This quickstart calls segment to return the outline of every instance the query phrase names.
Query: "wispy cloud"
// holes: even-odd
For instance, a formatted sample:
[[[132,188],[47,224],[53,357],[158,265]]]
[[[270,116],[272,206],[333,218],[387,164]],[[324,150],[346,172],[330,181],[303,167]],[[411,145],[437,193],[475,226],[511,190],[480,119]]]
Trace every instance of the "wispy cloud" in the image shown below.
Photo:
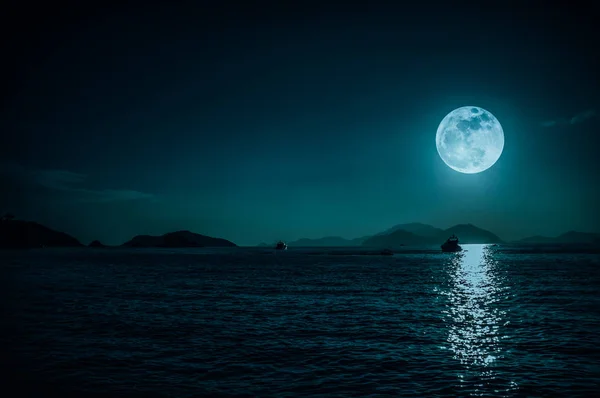
[[[35,183],[48,188],[61,190],[65,189],[68,190],[74,188],[71,186],[84,182],[86,178],[85,175],[64,170],[38,170],[29,173]]]
[[[562,118],[554,120],[548,120],[541,123],[542,127],[552,127],[562,125],[572,125],[576,124],[581,123],[598,115],[596,110],[586,110],[588,111],[581,112],[577,114],[570,118]]]
[[[596,116],[596,111],[594,110],[590,110],[583,112],[576,115],[571,118],[570,123],[571,124],[575,124],[580,123],[586,120]]]
[[[87,179],[87,175],[66,170],[27,170],[19,165],[11,164],[0,167],[0,171],[5,175],[9,175],[23,183],[29,184],[46,188],[58,192],[64,193],[66,197],[69,201],[97,203],[155,199],[155,195],[134,190],[120,189],[91,189],[84,187],[85,183]]]
[[[549,120],[541,123],[542,126],[545,127],[552,127],[556,125],[557,125],[558,121],[556,120]]]
[[[80,202],[105,202],[126,201],[148,199],[154,198],[153,194],[132,190],[122,190],[108,189],[94,190],[81,187],[87,178],[86,175],[65,170],[39,170],[31,173],[34,182],[44,187],[65,192],[72,195],[73,200]]]

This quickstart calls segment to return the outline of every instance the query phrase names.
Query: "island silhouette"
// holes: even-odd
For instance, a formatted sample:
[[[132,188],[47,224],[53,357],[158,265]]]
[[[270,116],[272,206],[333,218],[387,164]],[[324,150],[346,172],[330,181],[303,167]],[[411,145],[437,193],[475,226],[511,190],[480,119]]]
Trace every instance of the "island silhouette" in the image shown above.
[[[136,236],[129,241],[125,242],[122,246],[129,247],[157,247],[174,248],[197,247],[236,247],[237,245],[225,239],[211,237],[184,230],[168,233],[160,236],[140,235]]]
[[[424,223],[409,223],[396,225],[377,234],[353,239],[332,236],[314,239],[305,238],[287,243],[289,247],[359,247],[377,249],[392,249],[405,246],[432,245],[442,243],[451,235],[457,235],[463,244],[495,244],[507,243],[494,233],[471,224],[459,224],[447,229],[441,229]],[[15,219],[14,215],[6,215],[0,219],[0,248],[18,249],[23,248],[58,247],[86,247],[78,239],[66,233],[54,230],[36,222]],[[186,230],[181,230],[160,235],[138,235],[117,247],[142,248],[190,248],[213,247],[238,247],[235,243],[223,238],[207,236]],[[535,236],[511,242],[518,244],[600,244],[600,234],[573,231],[569,231],[555,237]],[[93,248],[103,248],[110,247],[95,239],[87,246]],[[262,242],[258,247],[275,247]]]

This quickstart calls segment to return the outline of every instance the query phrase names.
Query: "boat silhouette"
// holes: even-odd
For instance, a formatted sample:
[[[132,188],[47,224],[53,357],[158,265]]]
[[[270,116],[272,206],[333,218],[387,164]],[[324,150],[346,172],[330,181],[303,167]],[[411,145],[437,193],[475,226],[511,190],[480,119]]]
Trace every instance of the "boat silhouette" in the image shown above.
[[[283,241],[279,241],[276,245],[275,249],[278,250],[287,250],[287,245]]]
[[[459,244],[459,238],[454,235],[452,235],[445,243],[441,245],[442,252],[457,252],[462,250],[462,248]]]

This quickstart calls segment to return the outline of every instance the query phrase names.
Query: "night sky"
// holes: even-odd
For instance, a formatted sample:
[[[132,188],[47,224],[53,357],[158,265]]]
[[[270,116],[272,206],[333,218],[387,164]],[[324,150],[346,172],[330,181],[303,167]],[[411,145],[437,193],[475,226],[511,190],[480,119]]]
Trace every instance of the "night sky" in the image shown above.
[[[197,2],[193,7],[170,5],[95,9],[51,6],[3,9],[2,40],[4,66],[0,126],[4,143],[0,147],[0,210],[69,233],[85,243],[95,239],[117,245],[137,234],[159,234],[182,229],[225,238],[242,245],[333,235],[353,238],[379,232],[396,224],[419,221],[443,228],[470,222],[510,240],[532,235],[556,235],[567,231],[600,232],[599,128],[600,92],[597,16],[592,9],[558,9],[550,5],[497,9],[483,3],[479,8],[461,9],[455,6],[413,5],[305,7],[208,3]],[[464,105],[476,105],[491,111],[503,126],[506,141],[503,155],[493,167],[479,174],[461,174],[444,165],[435,147],[436,128],[447,112]]]

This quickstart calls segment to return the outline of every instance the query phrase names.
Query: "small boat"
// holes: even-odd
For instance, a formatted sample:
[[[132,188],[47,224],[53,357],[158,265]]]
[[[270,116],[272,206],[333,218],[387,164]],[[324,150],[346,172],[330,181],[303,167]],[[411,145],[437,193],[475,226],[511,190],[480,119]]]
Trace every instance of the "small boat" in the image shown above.
[[[283,241],[279,241],[276,245],[275,249],[278,250],[287,250],[287,245]]]
[[[462,250],[462,248],[459,244],[459,242],[458,238],[454,235],[452,235],[445,243],[441,245],[442,252],[457,252]]]

